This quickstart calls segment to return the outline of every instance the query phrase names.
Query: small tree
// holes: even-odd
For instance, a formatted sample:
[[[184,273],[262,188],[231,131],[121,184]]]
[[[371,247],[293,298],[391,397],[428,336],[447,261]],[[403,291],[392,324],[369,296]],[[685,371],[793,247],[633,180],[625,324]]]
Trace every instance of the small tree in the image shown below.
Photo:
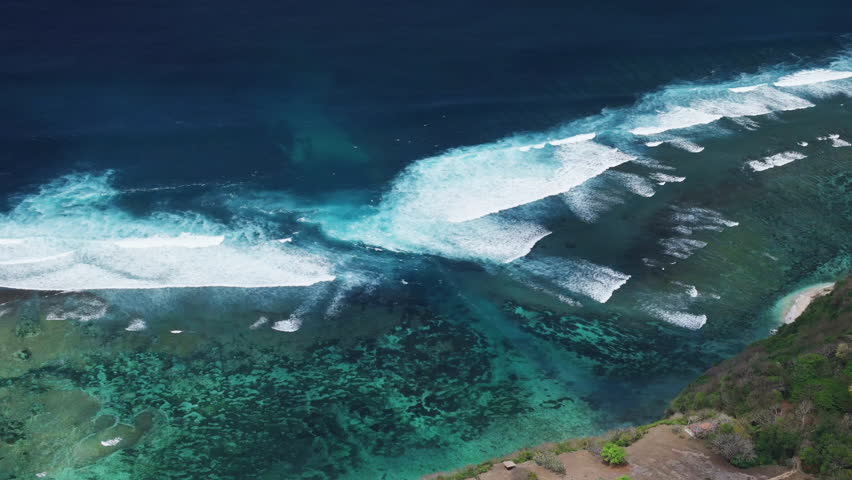
[[[799,418],[800,422],[800,429],[805,430],[806,423],[809,415],[814,409],[814,405],[812,401],[806,398],[801,401],[795,408],[795,415]]]
[[[624,448],[621,447],[613,443],[608,443],[603,446],[601,453],[601,457],[608,465],[618,465],[626,463],[626,454]]]

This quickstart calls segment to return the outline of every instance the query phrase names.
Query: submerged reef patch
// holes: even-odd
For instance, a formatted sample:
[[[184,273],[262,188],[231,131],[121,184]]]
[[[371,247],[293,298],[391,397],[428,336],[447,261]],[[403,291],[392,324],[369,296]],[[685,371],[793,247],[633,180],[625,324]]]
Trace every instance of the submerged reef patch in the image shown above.
[[[249,479],[280,475],[309,479],[335,478],[354,469],[371,456],[395,457],[412,448],[432,448],[472,438],[495,421],[516,416],[530,409],[525,393],[512,388],[505,380],[494,380],[491,362],[495,354],[480,334],[466,326],[425,313],[405,315],[400,324],[384,335],[343,345],[336,341],[317,343],[300,357],[289,356],[271,347],[243,349],[227,342],[212,342],[185,358],[154,351],[89,354],[85,366],[63,369],[47,368],[3,382],[0,391],[41,392],[73,387],[81,389],[100,404],[100,418],[86,421],[92,425],[103,423],[104,414],[114,417],[123,430],[105,430],[75,447],[62,442],[50,446],[76,457],[70,464],[56,460],[52,465],[18,462],[14,474],[48,473],[48,478],[66,478],[73,466],[76,478],[96,478],[104,463],[97,461],[108,453],[109,472],[130,479],[161,478]],[[8,421],[9,439],[19,440],[33,424]],[[25,450],[38,448],[21,440],[18,446]]]
[[[502,309],[520,324],[520,328],[538,337],[561,347],[592,363],[595,374],[615,378],[644,378],[670,374],[677,371],[685,373],[701,368],[706,361],[707,351],[700,348],[692,341],[685,341],[687,336],[694,336],[689,330],[681,329],[662,323],[653,326],[657,333],[650,335],[635,328],[626,328],[617,326],[618,318],[594,318],[575,315],[562,315],[546,310],[537,310],[507,300]]]

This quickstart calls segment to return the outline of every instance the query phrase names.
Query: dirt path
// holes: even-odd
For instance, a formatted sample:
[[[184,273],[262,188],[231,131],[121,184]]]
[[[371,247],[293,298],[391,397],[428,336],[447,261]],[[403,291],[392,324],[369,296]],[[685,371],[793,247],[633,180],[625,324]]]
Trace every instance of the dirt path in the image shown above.
[[[490,471],[479,476],[479,480],[527,480],[529,472],[534,472],[540,480],[612,480],[627,474],[634,480],[803,480],[811,477],[780,466],[761,467],[745,470],[738,469],[727,463],[724,459],[712,452],[700,441],[673,432],[672,427],[663,425],[653,428],[641,439],[626,449],[628,454],[628,464],[620,467],[608,467],[587,451],[581,451],[563,454],[558,456],[566,466],[568,474],[562,477],[546,470],[532,462],[525,462],[509,472],[501,465],[495,465]]]

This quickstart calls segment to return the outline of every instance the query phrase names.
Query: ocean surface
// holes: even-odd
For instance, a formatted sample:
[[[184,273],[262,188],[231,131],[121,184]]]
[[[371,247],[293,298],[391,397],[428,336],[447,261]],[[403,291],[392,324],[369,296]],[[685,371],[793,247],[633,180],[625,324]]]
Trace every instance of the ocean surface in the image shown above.
[[[796,6],[749,2],[504,6],[494,2],[406,5],[396,2],[211,2],[93,2],[84,6],[42,1],[9,1],[0,5],[0,412],[0,480],[26,478],[63,480],[234,479],[414,479],[534,445],[658,419],[676,393],[704,370],[778,327],[777,303],[796,288],[837,279],[852,271],[852,7],[845,2],[808,2]]]

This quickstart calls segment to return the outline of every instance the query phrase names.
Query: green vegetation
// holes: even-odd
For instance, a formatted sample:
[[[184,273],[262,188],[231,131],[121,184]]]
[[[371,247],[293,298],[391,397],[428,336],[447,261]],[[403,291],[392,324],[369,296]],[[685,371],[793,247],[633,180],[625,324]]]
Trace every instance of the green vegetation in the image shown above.
[[[557,443],[553,448],[553,452],[558,455],[564,453],[568,453],[587,449],[590,443],[590,439],[582,438],[580,439],[572,439]]]
[[[622,447],[626,447],[631,445],[640,439],[650,430],[660,425],[683,425],[687,424],[686,418],[682,417],[676,418],[667,418],[645,425],[616,430],[608,435],[608,442],[613,443],[618,446]]]
[[[486,473],[491,469],[493,465],[492,461],[487,461],[476,465],[471,465],[451,474],[445,475],[438,475],[437,480],[464,480],[477,477],[478,475]]]
[[[603,446],[601,453],[601,457],[604,461],[606,463],[610,465],[618,465],[626,463],[626,453],[624,448],[614,443],[608,443]]]
[[[615,479],[618,480],[632,480],[630,476],[624,475],[626,476],[621,476]]]
[[[738,467],[787,462],[798,455],[805,471],[834,479],[852,479],[852,348],[852,276],[837,285],[832,294],[815,300],[796,322],[782,327],[770,338],[755,343],[739,355],[711,369],[685,389],[671,404],[670,413],[681,412],[691,416],[708,409],[732,416],[731,422],[724,423],[707,439],[711,447]]]
[[[534,456],[535,452],[534,450],[524,449],[515,457],[511,460],[518,464],[532,460]]]
[[[534,454],[533,459],[535,463],[544,468],[558,474],[566,474],[566,469],[564,465],[552,451],[539,451]]]

